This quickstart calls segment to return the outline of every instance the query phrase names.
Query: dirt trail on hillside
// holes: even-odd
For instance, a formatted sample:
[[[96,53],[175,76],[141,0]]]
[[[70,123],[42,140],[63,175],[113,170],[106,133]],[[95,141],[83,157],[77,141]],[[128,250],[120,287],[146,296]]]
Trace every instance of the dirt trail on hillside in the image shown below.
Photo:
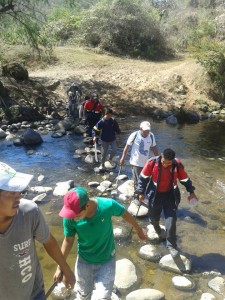
[[[95,53],[92,51],[84,49],[77,49],[66,47],[58,47],[53,51],[57,59],[55,64],[41,69],[36,69],[29,72],[31,78],[43,78],[51,80],[60,80],[61,83],[56,92],[60,94],[60,97],[66,101],[66,96],[65,91],[72,81],[77,81],[81,86],[85,94],[97,91],[104,103],[111,106],[119,112],[123,111],[125,106],[135,113],[138,109],[141,114],[157,108],[167,111],[174,108],[178,108],[182,105],[188,108],[198,109],[196,101],[214,102],[208,99],[205,92],[207,81],[204,71],[193,59],[183,57],[169,61],[163,62],[151,62],[126,58],[121,58],[108,55]]]

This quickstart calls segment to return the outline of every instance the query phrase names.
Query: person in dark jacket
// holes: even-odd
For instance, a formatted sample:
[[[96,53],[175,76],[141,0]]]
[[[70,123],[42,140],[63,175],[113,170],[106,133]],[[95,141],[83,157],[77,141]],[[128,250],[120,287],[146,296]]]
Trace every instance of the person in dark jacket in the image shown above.
[[[184,167],[179,159],[175,157],[175,153],[172,149],[168,148],[163,151],[161,156],[154,157],[147,161],[139,177],[137,190],[139,194],[139,200],[143,201],[145,197],[149,200],[149,216],[152,224],[160,239],[164,235],[159,224],[160,216],[163,209],[164,214],[166,231],[167,246],[173,258],[179,255],[176,242],[176,225],[177,217],[176,213],[180,200],[180,192],[176,182],[179,180],[181,184],[185,186],[186,190],[191,194],[188,198],[190,202],[197,198],[194,192],[195,188],[184,169]]]
[[[106,159],[109,149],[110,146],[111,148],[111,154],[110,152],[109,160],[113,160],[112,159],[116,154],[117,150],[116,141],[116,134],[120,134],[121,132],[119,126],[117,122],[112,116],[113,112],[111,108],[107,108],[105,111],[105,115],[93,128],[93,143],[96,143],[97,137],[99,135],[100,135],[101,143],[101,153],[102,155],[101,164],[99,168],[101,170],[105,168],[105,163]]]

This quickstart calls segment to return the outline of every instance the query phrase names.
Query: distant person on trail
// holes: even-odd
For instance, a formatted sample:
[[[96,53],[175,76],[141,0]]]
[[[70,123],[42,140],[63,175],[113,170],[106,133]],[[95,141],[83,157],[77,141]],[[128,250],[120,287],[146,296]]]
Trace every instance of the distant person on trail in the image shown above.
[[[36,204],[30,200],[21,199],[21,194],[27,187],[33,176],[28,174],[16,172],[13,168],[0,161],[0,251],[1,255],[0,268],[0,299],[9,300],[46,300],[42,273],[35,245],[36,241],[42,243],[49,256],[59,265],[64,275],[66,288],[74,288],[75,279],[74,275],[67,263],[54,237],[52,236],[41,212]],[[61,282],[61,277],[57,279]]]
[[[76,187],[67,192],[64,198],[64,205],[59,214],[59,216],[63,218],[64,238],[61,248],[62,254],[67,258],[72,248],[76,235],[78,246],[78,254],[76,259],[75,270],[76,281],[75,288],[77,300],[90,300],[94,291],[95,299],[99,299],[111,300],[115,276],[115,265],[116,261],[115,252],[115,244],[113,230],[112,217],[117,217],[121,216],[124,220],[133,226],[138,236],[142,240],[147,240],[146,232],[141,228],[133,217],[126,211],[125,207],[113,199],[100,197],[89,198],[87,190],[82,187]],[[56,281],[59,278],[61,269],[58,267],[54,277]]]
[[[111,161],[114,156],[115,156],[117,151],[116,140],[116,134],[120,134],[121,132],[119,126],[117,122],[112,116],[113,112],[111,108],[107,108],[105,111],[105,115],[93,128],[93,143],[95,144],[97,141],[98,136],[100,135],[101,143],[101,156],[102,154],[101,164],[99,168],[99,170],[105,169],[105,163],[109,148],[111,145],[111,154],[110,152],[109,160]]]
[[[90,96],[92,97],[84,104],[84,116],[86,121],[87,129],[86,134],[87,132],[87,136],[92,137],[92,130],[95,124],[101,119],[103,112],[103,106],[99,100],[98,94],[94,93]]]
[[[176,225],[177,217],[176,213],[181,197],[177,181],[179,180],[181,184],[185,186],[186,190],[191,194],[188,198],[191,204],[198,201],[198,200],[194,192],[195,188],[184,169],[184,167],[179,159],[175,157],[175,152],[171,149],[167,147],[160,156],[154,157],[147,161],[139,177],[137,192],[139,193],[139,200],[143,201],[146,195],[149,202],[149,216],[152,224],[159,238],[163,239],[163,231],[159,224],[161,212],[164,211],[167,246],[172,257],[175,257],[179,255],[176,242]]]
[[[90,96],[88,95],[86,95],[82,101],[79,107],[79,120],[81,121],[85,121],[84,110],[84,106],[86,102],[90,99]]]
[[[131,133],[127,140],[126,144],[123,151],[122,156],[120,160],[120,165],[122,166],[124,164],[126,156],[131,147],[130,159],[130,163],[132,170],[133,177],[134,183],[134,198],[133,202],[139,206],[139,199],[138,195],[136,191],[138,184],[138,178],[145,164],[150,157],[151,150],[156,157],[158,154],[158,150],[157,148],[154,134],[151,131],[151,124],[147,121],[143,121],[140,125],[140,130]]]
[[[68,100],[68,110],[69,116],[73,117],[74,119],[78,117],[79,112],[79,106],[82,93],[81,89],[80,88],[76,82],[73,82],[69,89],[67,90]]]
[[[82,92],[80,87],[79,86],[76,82],[73,82],[67,91],[67,94],[69,94],[69,92],[72,92],[73,95],[76,96],[76,92],[78,92],[81,98],[82,94]]]

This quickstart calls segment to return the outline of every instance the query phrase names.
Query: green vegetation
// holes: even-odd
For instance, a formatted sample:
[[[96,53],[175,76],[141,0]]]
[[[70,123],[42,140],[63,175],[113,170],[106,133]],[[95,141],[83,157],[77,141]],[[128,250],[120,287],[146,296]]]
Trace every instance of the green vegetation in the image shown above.
[[[90,0],[0,0],[0,39],[3,44],[13,44],[29,45],[38,52],[39,56],[49,56],[54,45],[64,45],[85,46],[98,49],[105,52],[123,56],[150,59],[148,60],[168,59],[174,53],[184,51],[195,55],[198,61],[207,71],[216,89],[216,94],[223,102],[225,93],[224,80],[224,48],[218,38],[218,31],[221,27],[216,20],[222,7],[224,10],[224,1],[218,0]]]

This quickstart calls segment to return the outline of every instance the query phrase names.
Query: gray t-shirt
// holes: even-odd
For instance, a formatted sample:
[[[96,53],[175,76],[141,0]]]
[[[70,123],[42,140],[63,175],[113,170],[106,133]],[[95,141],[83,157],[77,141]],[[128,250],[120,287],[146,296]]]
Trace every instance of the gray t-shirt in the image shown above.
[[[50,232],[42,214],[35,203],[34,203],[29,200],[21,199],[18,211],[10,226],[4,234],[0,234],[0,252],[1,256],[0,265],[0,300],[30,300],[43,290],[43,279],[41,270],[35,247],[35,239],[42,243],[46,243],[50,236]]]

